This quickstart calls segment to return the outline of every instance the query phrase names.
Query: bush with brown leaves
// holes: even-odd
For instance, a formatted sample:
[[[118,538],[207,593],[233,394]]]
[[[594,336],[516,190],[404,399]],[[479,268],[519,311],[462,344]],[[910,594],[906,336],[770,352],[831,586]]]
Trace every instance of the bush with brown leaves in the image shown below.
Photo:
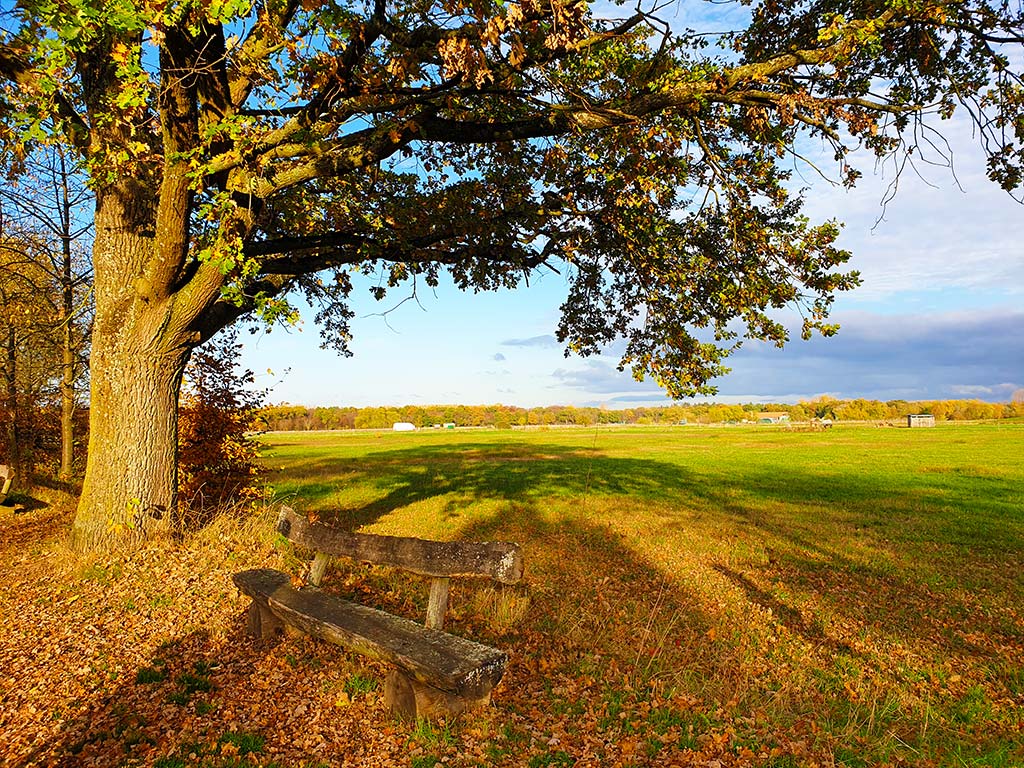
[[[262,406],[265,393],[251,389],[254,379],[252,371],[238,371],[238,361],[241,345],[232,331],[216,338],[194,352],[186,372],[179,407],[179,463],[178,468],[179,514],[184,528],[202,527],[223,510],[250,511],[262,494],[259,482],[262,471],[257,462],[259,446],[254,437],[256,411]]]

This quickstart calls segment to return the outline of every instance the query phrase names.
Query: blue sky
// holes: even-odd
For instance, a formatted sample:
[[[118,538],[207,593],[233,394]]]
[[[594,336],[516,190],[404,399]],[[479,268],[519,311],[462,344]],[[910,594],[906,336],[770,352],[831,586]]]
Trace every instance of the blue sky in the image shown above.
[[[921,163],[901,175],[896,197],[882,208],[894,169],[874,167],[872,158],[859,159],[865,177],[852,192],[830,185],[805,166],[801,182],[808,187],[806,213],[815,221],[835,216],[846,224],[839,243],[855,254],[850,266],[862,272],[863,286],[838,298],[833,316],[843,327],[834,339],[794,340],[783,349],[751,342],[729,360],[734,371],[717,381],[719,402],[794,402],[825,394],[841,398],[904,399],[969,398],[1006,402],[1024,381],[1024,208],[984,177],[984,161],[965,120],[956,119],[940,125],[953,151],[954,171]],[[625,406],[669,403],[657,386],[616,371],[614,350],[597,358],[565,358],[553,335],[566,286],[563,277],[548,273],[531,280],[530,289],[467,295],[445,284],[433,292],[421,287],[417,299],[400,304],[400,293],[378,304],[361,292],[356,304],[352,359],[319,348],[319,333],[309,316],[301,328],[247,337],[243,361],[271,391],[270,401],[311,405],[506,404],[526,407],[555,404]]]

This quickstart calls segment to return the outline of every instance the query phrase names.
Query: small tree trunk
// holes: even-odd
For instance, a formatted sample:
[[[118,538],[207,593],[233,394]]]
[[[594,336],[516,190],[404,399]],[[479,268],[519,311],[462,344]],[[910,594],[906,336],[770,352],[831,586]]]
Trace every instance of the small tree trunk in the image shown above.
[[[74,440],[75,384],[76,362],[73,316],[74,312],[71,242],[69,237],[62,237],[63,244],[61,281],[63,320],[62,344],[61,407],[61,459],[59,477],[63,480],[70,479],[73,470]],[[65,222],[69,218],[65,212]]]
[[[5,406],[8,413],[9,419],[4,426],[4,435],[6,462],[13,470],[17,479],[23,479],[22,472],[21,451],[19,429],[19,402],[17,384],[17,333],[13,324],[8,324],[6,337],[4,341],[5,356],[3,368]]]
[[[62,353],[63,357],[61,388],[61,461],[59,475],[60,479],[67,480],[71,477],[73,469],[74,449],[75,379],[75,353],[71,325],[69,320],[65,328]]]
[[[60,224],[62,228],[60,240],[60,299],[63,323],[63,332],[60,337],[60,470],[57,476],[62,480],[70,479],[75,457],[75,286],[72,266],[71,231],[72,206],[68,188],[68,176],[64,156],[60,154]]]

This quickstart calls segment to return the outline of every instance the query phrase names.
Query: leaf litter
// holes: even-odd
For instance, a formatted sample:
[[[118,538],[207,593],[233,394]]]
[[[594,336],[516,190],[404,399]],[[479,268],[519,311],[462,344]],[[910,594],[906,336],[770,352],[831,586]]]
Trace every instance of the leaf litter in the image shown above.
[[[705,766],[709,768],[947,764],[950,744],[962,744],[961,764],[1002,753],[1010,766],[1019,754],[1024,681],[1020,615],[993,614],[981,625],[953,621],[946,610],[915,617],[895,610],[887,626],[876,620],[887,584],[847,584],[840,590],[855,610],[840,612],[836,583],[805,584],[808,572],[786,573],[786,562],[742,568],[705,558],[687,561],[689,589],[622,553],[623,533],[594,529],[598,544],[575,532],[520,530],[532,567],[519,610],[496,622],[494,592],[474,585],[454,588],[451,630],[510,651],[511,663],[489,707],[447,723],[411,723],[394,720],[384,709],[379,691],[387,669],[325,643],[291,635],[262,645],[245,634],[246,599],[231,586],[232,573],[252,566],[297,570],[296,554],[268,537],[269,519],[222,520],[181,544],[152,545],[134,554],[82,562],[65,547],[69,513],[45,511],[11,518],[0,527],[0,765],[5,766],[492,766]],[[422,607],[415,582],[392,573],[356,569],[333,576],[341,589],[413,619]]]

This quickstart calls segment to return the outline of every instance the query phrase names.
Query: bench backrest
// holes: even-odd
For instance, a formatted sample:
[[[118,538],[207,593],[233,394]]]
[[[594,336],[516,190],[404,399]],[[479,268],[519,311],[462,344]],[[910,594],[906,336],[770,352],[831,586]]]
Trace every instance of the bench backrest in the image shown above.
[[[317,552],[307,581],[318,587],[330,557],[344,557],[373,564],[393,566],[432,578],[426,626],[440,628],[447,606],[448,583],[451,577],[488,577],[502,584],[515,584],[521,580],[523,573],[523,559],[520,545],[509,542],[444,542],[415,538],[344,532],[322,523],[312,522],[287,507],[282,507],[276,530],[290,540]]]

